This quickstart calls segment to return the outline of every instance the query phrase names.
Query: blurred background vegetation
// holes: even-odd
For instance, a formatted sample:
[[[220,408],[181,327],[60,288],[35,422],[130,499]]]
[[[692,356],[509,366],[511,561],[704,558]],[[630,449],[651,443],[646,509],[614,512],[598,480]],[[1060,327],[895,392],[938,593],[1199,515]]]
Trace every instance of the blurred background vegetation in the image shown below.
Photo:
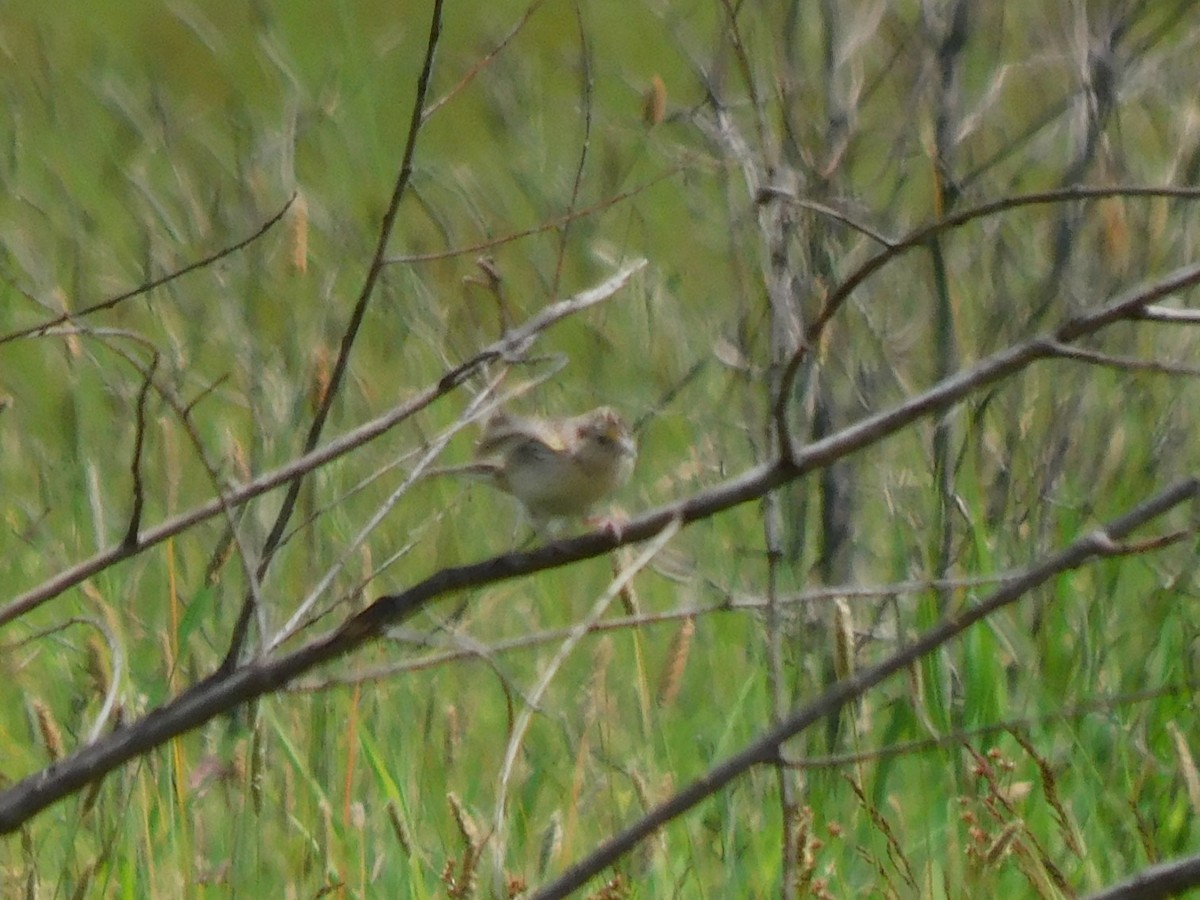
[[[1077,185],[1193,186],[1200,158],[1200,13],[1189,2],[959,4],[950,0],[739,4],[705,1],[610,3],[448,4],[425,125],[383,273],[325,434],[337,435],[411,396],[515,322],[645,256],[650,265],[613,299],[550,330],[535,349],[569,362],[519,402],[526,411],[563,415],[608,402],[639,423],[639,468],[618,502],[629,513],[681,498],[768,458],[773,320],[764,287],[773,263],[783,263],[803,317],[881,246],[867,232],[787,198],[823,204],[892,240],[947,213],[1019,193]],[[215,721],[39,816],[0,846],[3,880],[40,896],[162,896],[209,886],[270,896],[473,896],[506,879],[536,885],[855,666],[874,661],[995,581],[1197,470],[1196,387],[1187,374],[1062,360],[1040,363],[955,409],[757,502],[687,528],[568,660],[539,704],[508,787],[502,860],[490,857],[500,765],[513,717],[561,639],[610,582],[614,566],[600,559],[474,593],[454,624],[451,604],[232,720]],[[430,18],[429,3],[329,2],[39,4],[10,0],[0,10],[5,127],[0,138],[0,336],[105,300],[250,235],[297,193],[283,222],[239,252],[60,332],[0,344],[0,557],[7,600],[122,538],[128,525],[140,364],[158,353],[158,373],[190,408],[190,432],[164,400],[151,395],[144,464],[148,525],[214,496],[195,439],[229,483],[275,468],[298,454],[362,283],[399,167]],[[611,896],[766,896],[786,881],[809,895],[1069,896],[1196,847],[1194,546],[1187,542],[1151,555],[1094,564],[1060,579],[788,748],[794,770],[757,771],[670,827],[611,875]],[[895,404],[978,359],[1196,258],[1197,221],[1188,198],[1110,197],[1023,208],[982,218],[890,263],[859,287],[811,353],[792,416],[804,438],[821,436]],[[8,785],[83,743],[115,676],[122,720],[129,723],[218,664],[247,584],[217,519],[104,572],[0,630],[0,780]],[[262,587],[267,620],[278,628],[481,383],[476,382],[308,479],[290,535]],[[329,588],[326,627],[379,594],[514,545],[512,503],[479,487],[441,480],[417,484]],[[1188,366],[1197,344],[1187,327],[1118,323],[1087,346],[1109,357]],[[278,491],[238,513],[252,547],[260,544],[278,509]],[[787,210],[776,257],[761,223],[773,208]],[[513,369],[509,384],[550,370],[545,360]],[[836,653],[836,628],[853,632],[853,661]],[[498,296],[484,286],[479,257],[500,276]],[[448,464],[470,455],[466,434],[444,454]],[[748,607],[773,596],[785,614]]]

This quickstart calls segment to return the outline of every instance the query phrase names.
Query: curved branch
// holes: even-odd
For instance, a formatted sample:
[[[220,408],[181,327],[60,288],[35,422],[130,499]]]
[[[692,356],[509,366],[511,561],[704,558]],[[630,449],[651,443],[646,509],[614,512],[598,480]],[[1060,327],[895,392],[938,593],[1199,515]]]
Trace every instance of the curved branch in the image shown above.
[[[119,544],[65,570],[0,607],[0,628],[8,623],[97,573],[221,513],[226,508],[232,509],[336,459],[377,438],[454,389],[484,364],[499,359],[511,359],[527,351],[541,333],[559,321],[610,298],[647,264],[644,258],[630,263],[602,283],[543,309],[525,323],[478,352],[474,356],[444,373],[438,382],[380,416],[282,466],[201,505],[150,528],[138,535],[136,547]]]
[[[610,866],[660,827],[716,793],[754,766],[779,761],[781,744],[840,709],[892,675],[907,669],[917,660],[955,638],[1002,607],[1007,606],[1052,577],[1079,567],[1092,559],[1142,552],[1138,547],[1126,548],[1116,543],[1137,528],[1181,504],[1200,496],[1200,480],[1192,478],[1171,488],[1110,523],[1106,527],[1078,539],[1058,553],[1025,570],[981,602],[946,619],[922,635],[917,641],[872,667],[837,683],[818,699],[801,708],[757,740],[719,764],[617,835],[532,895],[535,900],[564,897]]]
[[[65,312],[50,320],[0,336],[0,345],[25,337],[41,334],[52,328],[95,313],[113,308],[125,301],[149,292],[194,271],[201,269],[243,249],[264,235],[280,221],[297,198],[295,191],[281,208],[250,235],[239,241],[159,278],[148,281],[128,291],[74,312]]]
[[[981,218],[1012,209],[1084,199],[1100,199],[1117,196],[1140,197],[1169,197],[1191,199],[1200,198],[1200,188],[1115,186],[1111,187],[1071,187],[1008,197],[969,208],[916,229],[866,261],[833,291],[806,330],[804,339],[785,367],[779,397],[789,396],[808,347],[817,345],[826,326],[855,290],[869,277],[889,262],[910,250],[923,245],[932,238]]]
[[[418,79],[401,166],[379,229],[374,252],[361,288],[340,343],[338,354],[305,439],[303,450],[307,454],[317,446],[333,404],[340,391],[349,363],[350,355],[384,266],[385,251],[393,230],[401,202],[411,179],[417,139],[424,121],[424,107],[441,32],[443,0],[434,0],[424,61]],[[291,480],[263,546],[254,580],[261,581],[274,558],[290,521],[300,494],[304,473],[300,473]],[[227,672],[235,667],[245,643],[256,602],[254,591],[247,591],[231,634],[225,657],[217,670]]]
[[[435,599],[467,589],[561,567],[606,553],[621,545],[648,540],[675,523],[686,525],[749,501],[899,431],[920,418],[946,410],[977,391],[1056,353],[1057,344],[1094,332],[1115,321],[1137,317],[1139,309],[1163,295],[1200,282],[1200,264],[1185,267],[1148,286],[1130,292],[1059,327],[1054,338],[1036,337],[985,358],[972,368],[953,375],[918,395],[799,450],[793,460],[776,459],[684,500],[644,514],[623,526],[619,536],[606,529],[438,572],[399,594],[381,596],[330,634],[281,657],[263,660],[211,676],[132,724],[81,749],[52,766],[0,792],[0,833],[12,831],[34,814],[135,757],[211,719],[277,689],[304,672],[351,651],[382,634],[383,629],[405,621]],[[1123,549],[1111,544],[1148,520],[1199,492],[1192,478],[1038,566],[1018,575],[984,602],[937,627],[914,647],[934,648],[1051,575],[1101,554],[1145,551],[1142,547]],[[888,662],[840,684],[815,705],[805,708],[728,764],[744,766],[772,760],[776,743],[840,706],[908,663]],[[602,848],[609,862],[662,823],[634,827]],[[680,794],[666,805],[668,819],[703,799],[699,794]],[[711,775],[687,790],[717,789],[737,774],[716,783]],[[517,334],[553,312],[551,307]]]

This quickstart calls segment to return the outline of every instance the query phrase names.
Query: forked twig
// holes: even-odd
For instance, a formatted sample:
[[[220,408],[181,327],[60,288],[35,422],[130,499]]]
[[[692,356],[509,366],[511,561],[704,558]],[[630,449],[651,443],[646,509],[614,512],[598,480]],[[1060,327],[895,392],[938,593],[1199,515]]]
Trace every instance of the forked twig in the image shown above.
[[[119,544],[65,570],[16,597],[0,609],[0,627],[8,623],[97,573],[221,513],[226,507],[232,509],[340,457],[377,438],[457,387],[484,364],[500,359],[514,358],[529,348],[540,333],[561,320],[610,298],[647,264],[637,259],[600,284],[545,308],[524,324],[445,373],[436,384],[340,437],[244,484],[229,489],[225,496],[212,499],[199,506],[144,530],[139,536],[137,547],[131,549]]]
[[[340,344],[338,355],[303,445],[303,452],[307,454],[316,448],[335,399],[339,394],[349,363],[350,354],[384,266],[384,255],[394,227],[400,204],[411,178],[417,138],[424,120],[424,105],[432,76],[432,71],[441,32],[443,0],[434,0],[424,61],[418,79],[401,166],[380,226],[372,259]],[[274,557],[293,513],[302,485],[302,475],[297,475],[290,483],[264,544],[255,576],[260,582]],[[228,672],[236,666],[244,646],[256,605],[254,592],[247,591],[231,635],[225,656],[217,671]]]
[[[159,355],[155,353],[144,376],[138,395],[136,406],[134,449],[131,462],[131,470],[133,501],[126,533],[121,546],[131,550],[137,547],[138,537],[145,500],[145,491],[142,473],[142,462],[146,425],[146,405],[154,374],[159,362]]]
[[[45,772],[34,773],[0,793],[0,833],[12,831],[41,809],[102,777],[125,762],[221,714],[278,689],[297,676],[352,651],[380,635],[386,627],[405,621],[436,599],[459,591],[564,566],[609,552],[617,546],[651,539],[675,520],[684,525],[759,498],[771,490],[896,433],[921,417],[944,411],[979,390],[1053,355],[1056,344],[1099,331],[1108,324],[1136,317],[1137,310],[1167,294],[1200,283],[1200,264],[1183,268],[1063,324],[1052,337],[1037,337],[996,353],[917,396],[799,449],[794,460],[778,459],[756,467],[724,483],[629,521],[618,534],[606,529],[477,562],[441,570],[400,593],[381,597],[333,631],[283,656],[253,661],[201,681],[133,724],[74,752]],[[735,777],[746,765],[775,760],[773,749],[780,740],[845,704],[898,669],[1046,579],[1096,556],[1132,552],[1113,543],[1164,511],[1198,495],[1198,481],[1190,479],[1015,578],[981,604],[950,619],[899,655],[840,684],[817,704],[804,709],[745,752],[657,810],[653,816],[608,842],[585,868],[575,867],[558,884],[581,884],[599,859],[601,868],[672,816],[682,812]]]
[[[1200,198],[1200,188],[1138,186],[1082,187],[1076,186],[1007,197],[965,209],[918,228],[866,261],[831,293],[815,318],[807,327],[805,339],[788,363],[783,375],[779,397],[789,396],[808,347],[817,345],[825,328],[855,290],[874,273],[895,258],[945,232],[959,228],[975,220],[1013,209],[1084,199],[1100,199],[1117,196],[1140,197],[1168,197],[1192,199]],[[1139,317],[1156,318],[1164,308],[1144,304]]]

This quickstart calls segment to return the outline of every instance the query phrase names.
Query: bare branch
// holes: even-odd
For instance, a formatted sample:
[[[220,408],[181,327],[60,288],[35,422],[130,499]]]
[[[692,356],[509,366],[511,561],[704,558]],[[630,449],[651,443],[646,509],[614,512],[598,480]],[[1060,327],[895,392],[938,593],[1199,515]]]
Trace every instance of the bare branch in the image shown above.
[[[1171,509],[1200,495],[1200,482],[1193,478],[1174,486],[1108,524],[1104,529],[1085,535],[1056,554],[1032,566],[978,604],[956,613],[925,633],[911,645],[874,666],[834,685],[822,697],[799,709],[772,730],[721,763],[612,838],[552,882],[535,891],[533,900],[548,900],[566,896],[611,865],[656,830],[719,791],[754,766],[776,762],[782,744],[929,653],[957,637],[971,627],[1053,577],[1079,567],[1096,557],[1112,555],[1118,540]]]
[[[224,504],[235,508],[295,478],[322,466],[377,438],[457,387],[484,364],[499,359],[513,359],[529,348],[540,333],[561,320],[610,298],[647,264],[645,260],[636,260],[597,286],[545,308],[519,328],[504,336],[466,361],[445,373],[436,385],[426,388],[413,398],[321,447],[317,448],[246,484],[231,489],[224,498],[216,498],[148,529],[140,535],[137,549],[118,545],[60,572],[40,585],[25,592],[0,609],[0,627],[93,575],[221,513]]]
[[[401,167],[380,227],[373,256],[341,342],[338,355],[303,445],[305,454],[311,452],[318,443],[334,401],[339,394],[349,363],[349,357],[384,265],[384,254],[392,233],[400,204],[411,178],[417,138],[424,120],[423,111],[441,31],[443,0],[434,0],[424,61],[418,80]],[[302,485],[302,473],[291,481],[263,547],[255,578],[261,580],[274,557],[292,514]],[[226,654],[218,670],[228,671],[234,667],[245,643],[255,603],[254,592],[246,594],[231,636]]]
[[[1200,310],[1175,308],[1155,304],[1144,308],[1141,315],[1142,319],[1172,324],[1200,324]]]
[[[865,262],[832,292],[815,318],[808,326],[805,339],[785,367],[780,396],[787,396],[804,360],[806,347],[817,344],[824,328],[850,296],[866,279],[893,259],[946,231],[958,228],[972,221],[1012,209],[1084,199],[1098,199],[1115,196],[1148,197],[1200,198],[1200,188],[1116,186],[1112,187],[1072,187],[1008,197],[965,209],[915,230]]]
[[[145,409],[149,391],[159,359],[157,352],[152,359],[139,391],[136,405],[135,438],[134,449],[131,465],[131,473],[133,485],[133,502],[128,527],[121,547],[128,549],[136,549],[145,499],[145,493],[142,475],[142,455],[145,437],[146,421]]]
[[[1200,885],[1200,855],[1194,855],[1145,868],[1128,880],[1090,895],[1089,900],[1155,900],[1180,895]]]
[[[243,703],[277,689],[313,667],[347,653],[382,633],[385,627],[403,622],[434,599],[461,590],[557,568],[611,551],[615,547],[649,539],[678,522],[686,525],[762,496],[769,491],[893,433],[925,415],[948,409],[974,392],[1055,353],[1055,341],[1035,338],[990,356],[966,372],[960,372],[897,407],[874,415],[798,451],[795,461],[772,461],[676,504],[648,512],[625,525],[617,536],[608,528],[538,547],[440,571],[401,593],[382,596],[335,631],[286,656],[216,673],[130,726],[76,752],[48,773],[32,775],[0,795],[0,833],[16,828],[30,815],[151,748]],[[1086,335],[1125,317],[1148,301],[1200,281],[1200,265],[1192,265],[1071,321],[1058,332],[1058,341]],[[526,347],[524,333],[600,296],[581,296],[546,309],[514,336],[514,347]],[[1125,552],[1097,533],[1086,544],[1086,555]],[[1120,519],[1108,532],[1113,539],[1133,529]],[[1140,522],[1141,508],[1127,520]]]
[[[1049,725],[1068,720],[1083,718],[1098,712],[1109,712],[1124,706],[1143,703],[1160,697],[1192,695],[1200,688],[1200,682],[1185,682],[1125,694],[1095,697],[1084,702],[1041,715],[1000,721],[971,729],[957,730],[929,739],[908,741],[867,750],[829,756],[788,759],[785,764],[796,769],[835,768],[944,749],[991,735],[1013,732],[1026,732],[1038,725]]]
[[[297,194],[293,193],[280,209],[249,236],[212,254],[156,279],[151,280],[123,293],[74,312],[66,312],[45,322],[0,336],[0,344],[26,337],[43,333],[52,328],[95,313],[113,308],[125,301],[147,293],[197,270],[204,268],[243,249],[267,233],[280,221],[297,198]]]

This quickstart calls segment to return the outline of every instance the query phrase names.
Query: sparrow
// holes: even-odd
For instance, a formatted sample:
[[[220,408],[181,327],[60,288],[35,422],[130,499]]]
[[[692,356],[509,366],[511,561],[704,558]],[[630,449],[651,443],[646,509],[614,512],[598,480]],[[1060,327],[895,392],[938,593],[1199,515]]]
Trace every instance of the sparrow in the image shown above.
[[[630,478],[636,457],[636,446],[622,417],[610,407],[602,406],[577,416],[560,419],[523,418],[503,411],[495,413],[485,424],[475,449],[475,461],[466,465],[433,470],[430,474],[463,474],[484,480],[518,500],[537,529],[550,520],[585,516],[598,502],[611,495]]]

